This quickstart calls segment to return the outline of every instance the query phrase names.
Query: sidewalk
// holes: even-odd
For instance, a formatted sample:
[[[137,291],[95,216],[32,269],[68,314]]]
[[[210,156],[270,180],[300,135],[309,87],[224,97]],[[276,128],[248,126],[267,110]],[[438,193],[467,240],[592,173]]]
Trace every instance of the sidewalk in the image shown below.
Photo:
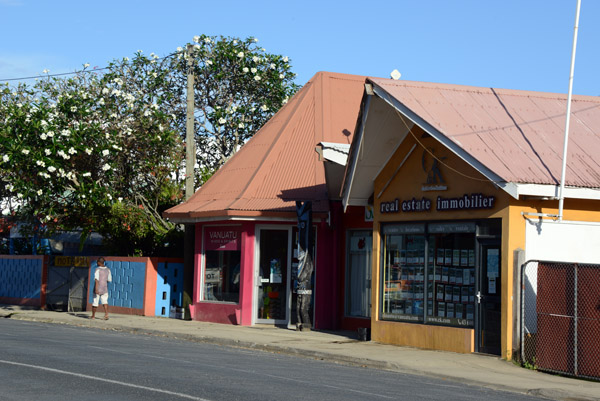
[[[355,332],[326,332],[318,331],[302,332],[269,326],[246,327],[162,318],[112,314],[107,322],[101,319],[89,320],[90,312],[71,313],[45,311],[11,305],[0,305],[0,317],[22,320],[124,331],[139,334],[157,335],[184,340],[255,349],[313,358],[335,363],[341,363],[439,378],[496,389],[524,393],[556,400],[600,400],[600,383],[552,375],[522,368],[496,357],[473,354],[462,354],[438,351],[433,351],[358,341]]]

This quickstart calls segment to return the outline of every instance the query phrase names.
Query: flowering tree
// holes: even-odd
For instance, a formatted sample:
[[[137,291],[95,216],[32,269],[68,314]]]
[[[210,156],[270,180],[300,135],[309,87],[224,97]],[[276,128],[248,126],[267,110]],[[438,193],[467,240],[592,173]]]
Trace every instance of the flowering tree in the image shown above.
[[[191,54],[180,47],[177,57],[168,60],[168,70],[177,72],[169,77],[174,80],[170,85],[176,95],[173,99],[180,106],[186,104],[175,99],[185,97],[187,63],[190,56],[195,79],[196,135],[198,154],[198,183],[201,184],[230,157],[288,101],[298,88],[293,82],[295,75],[291,70],[289,59],[285,56],[267,53],[264,48],[258,46],[257,38],[240,39],[201,35],[194,37]],[[177,126],[181,132],[185,132],[185,110],[175,108]]]
[[[153,254],[177,229],[160,216],[164,209],[181,201],[185,167],[183,158],[186,114],[185,90],[188,64],[191,63],[195,77],[196,127],[198,162],[196,167],[197,183],[201,184],[261,127],[286,101],[297,90],[287,57],[269,54],[252,38],[244,40],[220,37],[196,36],[192,44],[163,59],[153,54],[147,57],[139,50],[134,57],[112,61],[103,74],[89,70],[89,65],[70,78],[45,78],[30,86],[24,84],[0,89],[0,193],[4,215],[11,214],[32,231],[42,228],[48,233],[60,230],[82,229],[84,235],[94,230],[102,233],[116,254]]]
[[[43,228],[49,233],[58,230],[82,229],[84,234],[95,230],[103,234],[110,244],[117,245],[117,250],[131,254],[151,251],[174,227],[160,217],[161,205],[177,202],[178,186],[171,179],[171,173],[181,165],[182,145],[179,135],[171,129],[170,116],[160,109],[161,98],[152,92],[150,83],[139,84],[139,77],[144,69],[151,69],[151,59],[139,56],[129,75],[114,76],[111,72],[102,76],[82,72],[69,79],[48,78],[37,82],[31,88],[21,84],[13,89],[6,87],[0,95],[0,146],[1,152],[0,175],[3,185],[5,208],[17,214],[17,219],[32,231]],[[126,249],[120,248],[119,244],[127,244]],[[149,71],[150,80],[155,79]]]

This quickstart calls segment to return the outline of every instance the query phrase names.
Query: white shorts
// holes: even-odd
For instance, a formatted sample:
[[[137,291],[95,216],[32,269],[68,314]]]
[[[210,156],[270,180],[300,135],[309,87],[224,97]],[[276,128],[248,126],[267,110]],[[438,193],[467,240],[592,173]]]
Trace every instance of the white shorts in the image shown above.
[[[99,300],[101,304],[108,304],[108,293],[106,293],[101,295],[99,294],[94,294],[93,302],[92,306],[96,308],[99,304]]]

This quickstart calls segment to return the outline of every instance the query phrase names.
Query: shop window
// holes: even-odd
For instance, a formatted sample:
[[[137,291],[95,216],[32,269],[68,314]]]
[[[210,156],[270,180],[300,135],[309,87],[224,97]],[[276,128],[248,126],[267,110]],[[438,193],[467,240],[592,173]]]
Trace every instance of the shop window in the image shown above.
[[[346,316],[357,317],[370,317],[371,301],[371,273],[372,251],[372,231],[348,231],[347,262],[345,290],[346,300]]]
[[[475,278],[475,224],[445,224],[384,226],[383,236],[384,258],[382,262],[382,320],[389,320],[436,324],[465,327],[473,327],[474,318]]]
[[[240,284],[240,265],[241,251],[224,251],[210,250],[205,252],[205,264],[204,285],[203,300],[210,301],[239,302]]]

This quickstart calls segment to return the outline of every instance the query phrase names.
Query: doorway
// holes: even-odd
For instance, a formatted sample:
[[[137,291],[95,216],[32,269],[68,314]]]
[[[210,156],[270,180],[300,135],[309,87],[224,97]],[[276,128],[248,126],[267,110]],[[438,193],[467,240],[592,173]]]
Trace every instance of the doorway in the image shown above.
[[[281,325],[287,325],[290,318],[290,287],[289,283],[291,259],[290,251],[291,247],[291,228],[273,227],[260,227],[258,231],[258,248],[256,276],[255,323],[267,323]]]
[[[501,261],[500,257],[501,253],[500,241],[497,239],[482,239],[478,240],[479,266],[480,266],[476,299],[477,314],[478,318],[476,322],[476,351],[488,354],[501,355]]]

